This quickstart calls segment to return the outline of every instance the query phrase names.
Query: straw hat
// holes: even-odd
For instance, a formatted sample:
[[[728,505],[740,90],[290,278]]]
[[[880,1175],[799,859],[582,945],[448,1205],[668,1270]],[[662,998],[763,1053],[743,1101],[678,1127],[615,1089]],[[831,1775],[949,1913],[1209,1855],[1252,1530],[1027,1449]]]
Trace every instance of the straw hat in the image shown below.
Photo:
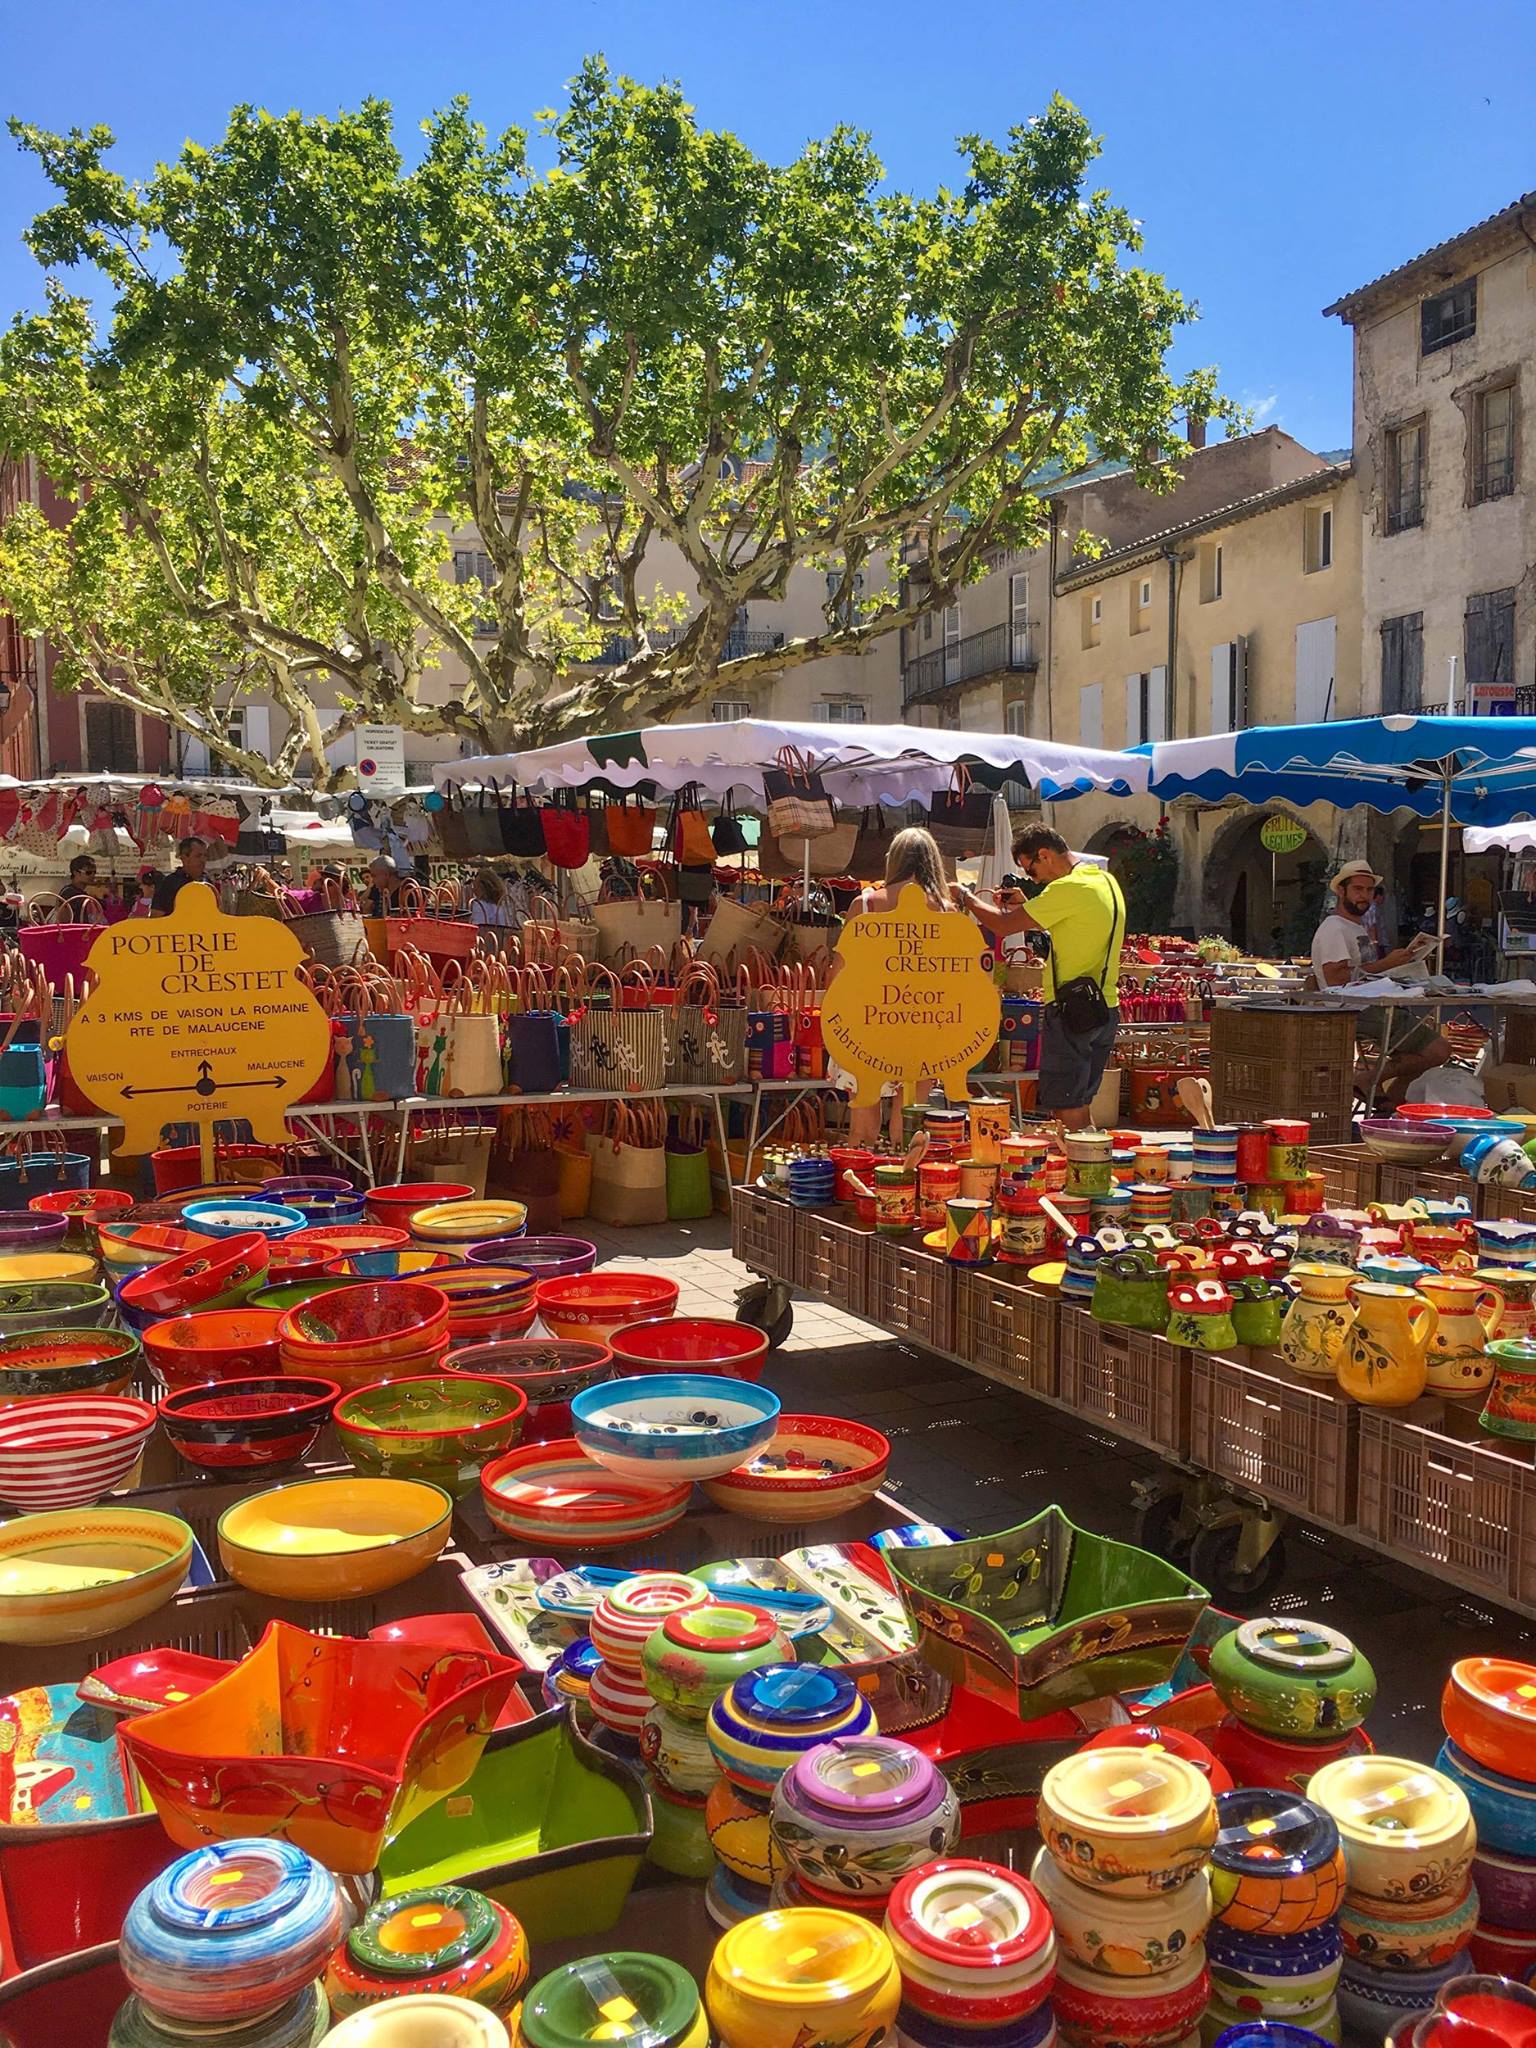
[[[1362,860],[1355,860],[1340,867],[1330,880],[1330,888],[1336,893],[1340,892],[1349,881],[1362,876],[1368,878],[1374,887],[1382,882],[1383,878],[1373,870],[1369,862]]]

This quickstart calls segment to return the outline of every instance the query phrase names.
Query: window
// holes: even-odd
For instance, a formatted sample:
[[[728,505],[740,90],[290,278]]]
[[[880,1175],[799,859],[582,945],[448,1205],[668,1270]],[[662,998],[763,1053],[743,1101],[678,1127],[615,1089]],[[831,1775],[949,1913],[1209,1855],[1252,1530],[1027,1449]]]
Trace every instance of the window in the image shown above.
[[[1082,687],[1079,700],[1079,740],[1082,745],[1097,749],[1103,746],[1103,685],[1096,684]]]
[[[1091,602],[1091,622],[1096,627],[1102,623],[1103,607],[1103,601],[1101,597],[1095,596]]]
[[[1240,635],[1236,640],[1212,647],[1210,656],[1209,729],[1211,733],[1238,732],[1247,726],[1248,640]]]
[[[1081,644],[1086,649],[1099,645],[1102,617],[1102,597],[1085,594],[1082,600],[1081,627]]]
[[[140,764],[139,745],[139,722],[136,712],[109,699],[87,699],[84,705],[84,768],[106,772],[120,769],[137,770]]]
[[[1206,543],[1200,545],[1198,555],[1199,587],[1199,602],[1204,603],[1216,602],[1223,596],[1223,546],[1219,543]]]
[[[1485,713],[1496,706],[1506,709],[1514,703],[1515,589],[1507,588],[1468,596],[1465,612],[1464,635],[1466,688],[1465,709]]]
[[[1422,525],[1424,422],[1416,421],[1388,430],[1386,438],[1385,525],[1387,533],[1394,533]]]
[[[945,609],[943,616],[943,679],[946,684],[960,680],[960,669],[961,611],[959,606],[952,606]]]
[[[814,718],[820,722],[839,723],[867,723],[867,705],[863,700],[845,699],[831,699],[816,704],[813,711]]]
[[[1476,279],[1472,278],[1421,304],[1421,355],[1426,355],[1470,337],[1476,333]]]
[[[1381,628],[1381,689],[1380,710],[1383,715],[1419,712],[1423,702],[1423,614],[1417,612],[1382,620]]]
[[[1331,506],[1307,508],[1304,517],[1304,571],[1314,573],[1331,568],[1333,556],[1333,510]]]
[[[1146,672],[1127,676],[1125,686],[1126,697],[1125,744],[1130,747],[1166,739],[1166,668],[1159,667]]]
[[[1150,630],[1151,623],[1150,610],[1152,598],[1152,580],[1149,576],[1129,580],[1129,630],[1133,635]]]
[[[922,637],[925,642],[932,641],[934,630],[934,618],[931,612],[924,615],[922,622]]]
[[[497,574],[488,554],[483,551],[456,549],[453,556],[455,582],[460,585],[478,583],[488,590],[497,582]],[[494,616],[488,613],[475,617],[472,629],[476,635],[494,634],[498,629]]]
[[[1017,667],[1028,666],[1030,657],[1029,580],[1027,572],[1009,574],[1009,587],[1010,666]]]
[[[1010,701],[1005,708],[1004,731],[1011,736],[1028,736],[1029,728],[1028,720],[1029,700],[1023,697]]]
[[[751,714],[750,703],[746,700],[713,700],[710,715],[713,722],[729,723],[748,718]]]
[[[1150,606],[1152,601],[1152,581],[1150,577],[1139,579],[1139,605],[1144,609]]]
[[[1473,459],[1472,502],[1479,503],[1511,494],[1515,485],[1515,390],[1512,382],[1476,393],[1473,410]]]

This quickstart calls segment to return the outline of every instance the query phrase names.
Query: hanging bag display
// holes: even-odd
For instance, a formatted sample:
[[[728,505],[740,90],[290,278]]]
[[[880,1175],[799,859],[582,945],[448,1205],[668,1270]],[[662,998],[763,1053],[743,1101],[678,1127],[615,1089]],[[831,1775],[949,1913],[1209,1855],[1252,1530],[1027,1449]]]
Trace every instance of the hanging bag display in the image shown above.
[[[616,801],[609,801],[604,810],[609,854],[619,857],[633,859],[649,857],[653,853],[656,810],[637,798],[621,797]]]
[[[668,1216],[664,1110],[658,1101],[607,1104],[600,1127],[586,1141],[593,1165],[589,1214],[603,1222],[624,1227],[665,1222]]]
[[[713,869],[715,849],[697,786],[690,784],[680,789],[672,807],[668,833],[670,851],[680,867]]]
[[[665,1049],[662,1014],[656,1010],[625,1010],[617,977],[604,965],[589,969],[584,1003],[571,1017],[571,1080],[575,1088],[622,1091],[627,1094],[653,1093],[665,1084]]]
[[[444,856],[453,859],[467,859],[475,852],[466,823],[465,800],[461,792],[451,789],[443,792],[443,805],[435,814],[435,827]]]
[[[501,850],[518,858],[536,860],[545,857],[545,837],[541,814],[530,797],[514,788],[508,798],[499,799],[498,822],[501,834]]]
[[[667,1137],[664,1149],[667,1218],[671,1221],[696,1220],[709,1216],[714,1209],[707,1141],[707,1124],[703,1111],[694,1104],[679,1109],[673,1132]]]
[[[461,798],[460,818],[465,853],[474,856],[495,857],[505,852],[501,820],[501,804],[499,794],[493,784],[477,791],[473,797]]]
[[[942,851],[954,857],[968,857],[982,851],[991,827],[992,793],[972,781],[969,771],[963,763],[957,763],[953,771],[951,789],[932,798],[926,825]]]
[[[716,858],[744,855],[748,850],[747,835],[731,804],[729,791],[711,828],[711,841]]]
[[[543,838],[543,851],[554,866],[570,870],[582,868],[588,860],[590,848],[590,826],[587,812],[579,807],[574,792],[560,791],[538,812]]]
[[[820,776],[812,769],[809,758],[791,746],[779,750],[777,768],[764,770],[763,780],[768,828],[774,836],[792,835],[809,838],[832,831],[835,823],[834,809]]]

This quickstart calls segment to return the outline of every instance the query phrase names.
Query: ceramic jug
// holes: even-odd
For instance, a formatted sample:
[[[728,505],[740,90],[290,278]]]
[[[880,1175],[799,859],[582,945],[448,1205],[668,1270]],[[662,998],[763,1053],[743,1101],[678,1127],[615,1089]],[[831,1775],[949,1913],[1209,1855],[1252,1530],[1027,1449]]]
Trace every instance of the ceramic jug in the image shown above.
[[[1536,1270],[1490,1263],[1477,1269],[1472,1278],[1483,1286],[1495,1290],[1502,1296],[1503,1306],[1493,1337],[1498,1340],[1520,1339],[1531,1335],[1536,1328]]]
[[[1474,1226],[1483,1262],[1488,1266],[1509,1267],[1523,1267],[1536,1266],[1536,1226],[1506,1219],[1488,1219],[1476,1222]]]
[[[1495,1374],[1480,1419],[1480,1426],[1491,1435],[1522,1440],[1536,1439],[1536,1343],[1522,1339],[1510,1341],[1497,1340],[1490,1346]]]
[[[1360,1229],[1345,1218],[1328,1211],[1323,1211],[1308,1218],[1299,1228],[1296,1247],[1296,1258],[1314,1263],[1327,1263],[1353,1268],[1360,1248]]]
[[[1356,1316],[1350,1293],[1355,1278],[1349,1267],[1303,1260],[1292,1265],[1288,1276],[1298,1289],[1285,1316],[1281,1336],[1281,1352],[1285,1363],[1300,1375],[1329,1380],[1336,1379],[1340,1352]]]
[[[1395,1407],[1408,1406],[1422,1394],[1426,1385],[1428,1349],[1440,1321],[1435,1306],[1412,1290],[1359,1279],[1350,1287],[1356,1316],[1338,1358],[1338,1381],[1343,1391],[1365,1405]]]
[[[1494,1361],[1487,1355],[1486,1344],[1497,1334],[1505,1299],[1496,1286],[1459,1274],[1427,1275],[1417,1283],[1417,1290],[1436,1307],[1439,1319],[1427,1355],[1427,1388],[1451,1395],[1479,1393],[1492,1381]]]

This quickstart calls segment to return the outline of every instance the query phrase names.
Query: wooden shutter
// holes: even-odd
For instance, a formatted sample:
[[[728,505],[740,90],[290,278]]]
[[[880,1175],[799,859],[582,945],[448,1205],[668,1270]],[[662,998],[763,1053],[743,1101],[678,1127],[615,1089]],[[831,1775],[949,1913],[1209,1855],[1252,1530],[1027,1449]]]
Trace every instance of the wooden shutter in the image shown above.
[[[1332,712],[1336,632],[1335,618],[1329,617],[1297,625],[1295,639],[1295,722],[1300,723],[1319,723],[1327,720]]]
[[[1081,688],[1079,703],[1079,736],[1081,745],[1097,749],[1103,746],[1103,686],[1097,684]]]
[[[1422,639],[1422,613],[1414,613],[1386,620],[1382,622],[1381,715],[1419,712],[1423,702],[1422,685],[1423,644]]]
[[[1125,676],[1125,746],[1129,748],[1140,744],[1147,735],[1145,727],[1145,677],[1140,673]]]
[[[1161,742],[1170,737],[1167,728],[1167,671],[1164,665],[1150,670],[1146,680],[1146,702],[1145,739],[1150,742]]]
[[[1514,695],[1514,623],[1515,591],[1511,588],[1469,596],[1466,603],[1465,624],[1466,711],[1475,711],[1486,705],[1493,694]],[[1480,699],[1477,693],[1481,685],[1485,693]]]

